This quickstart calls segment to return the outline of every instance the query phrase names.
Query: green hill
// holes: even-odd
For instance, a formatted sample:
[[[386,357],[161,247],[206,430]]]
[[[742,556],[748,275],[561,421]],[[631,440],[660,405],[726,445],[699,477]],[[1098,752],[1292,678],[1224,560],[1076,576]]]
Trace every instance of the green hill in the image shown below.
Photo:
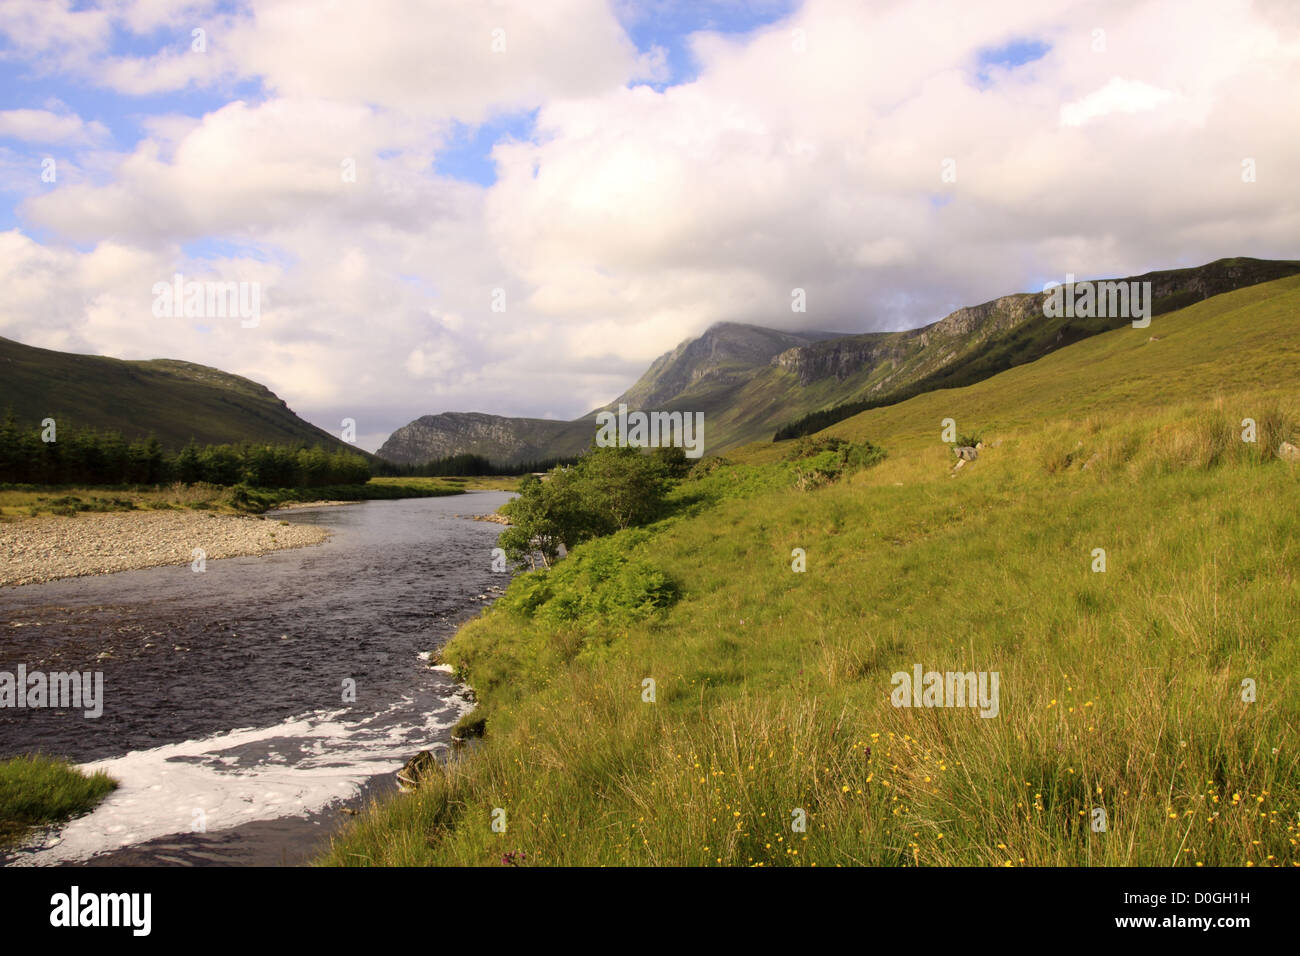
[[[155,435],[169,451],[177,450],[193,438],[202,445],[247,441],[278,444],[303,444],[358,450],[298,417],[280,398],[259,383],[212,368],[175,360],[130,361],[47,350],[0,338],[0,415],[12,410],[23,427],[37,428],[42,419],[51,417],[61,426],[118,430],[129,439]]]
[[[1300,660],[1300,464],[1278,458],[1299,438],[1300,276],[1224,294],[1155,319],[1149,329],[1115,328],[966,387],[935,391],[837,423],[832,433],[885,446],[886,461],[811,492],[797,489],[791,443],[752,445],[677,490],[677,512],[657,524],[581,545],[544,576],[521,575],[494,609],[465,626],[441,654],[478,692],[484,740],[407,795],[379,804],[336,839],[328,860],[337,864],[496,864],[508,853],[529,865],[1299,865]],[[970,708],[894,707],[893,674],[923,670],[1000,674],[998,715],[986,719]],[[940,434],[945,417],[986,446],[960,472]],[[676,599],[667,609],[636,605],[645,582],[669,582]],[[1244,418],[1256,420],[1259,441],[1242,441]],[[794,548],[806,552],[806,572],[792,570]],[[502,810],[509,827],[499,834],[489,824]]]

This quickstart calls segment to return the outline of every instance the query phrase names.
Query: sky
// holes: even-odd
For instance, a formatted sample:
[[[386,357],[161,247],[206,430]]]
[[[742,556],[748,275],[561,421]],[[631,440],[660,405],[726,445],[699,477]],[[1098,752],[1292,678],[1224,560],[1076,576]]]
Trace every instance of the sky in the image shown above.
[[[214,366],[265,383],[303,417],[336,434],[352,418],[359,445],[373,451],[392,430],[421,415],[453,410],[571,419],[614,399],[660,354],[719,321],[854,332],[923,326],[960,307],[1058,280],[1129,275],[1238,255],[1300,259],[1300,5],[1288,0],[1166,0],[904,3],[885,0],[455,0],[3,0],[0,12],[0,335],[40,347],[134,359],[168,357]],[[259,291],[258,320],[159,312],[157,285],[185,281],[245,283]],[[799,289],[807,311],[791,310]]]

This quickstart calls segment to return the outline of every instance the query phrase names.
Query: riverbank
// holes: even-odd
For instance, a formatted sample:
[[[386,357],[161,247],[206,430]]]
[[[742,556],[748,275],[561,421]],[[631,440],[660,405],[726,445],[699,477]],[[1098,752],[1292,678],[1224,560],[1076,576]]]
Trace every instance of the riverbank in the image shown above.
[[[0,522],[43,515],[70,516],[86,513],[168,510],[190,510],[229,514],[259,514],[269,510],[350,502],[459,495],[471,490],[512,490],[517,478],[488,478],[478,479],[456,478],[373,478],[366,483],[295,488],[255,488],[244,485],[220,486],[205,483],[127,486],[76,486],[0,485]]]
[[[205,559],[260,555],[273,551],[315,545],[329,538],[329,531],[319,527],[283,523],[267,518],[186,511],[86,513],[73,517],[36,517],[0,524],[0,587],[39,583],[64,578],[193,563],[196,549],[201,549]]]
[[[331,500],[318,500],[314,501],[307,501],[297,502],[295,501],[285,502],[276,506],[275,511],[280,512],[311,508],[332,507],[346,505],[359,504],[361,501]]]
[[[393,788],[393,775],[416,751],[449,748],[451,729],[468,706],[460,687],[418,653],[441,644],[463,621],[476,616],[505,582],[490,562],[499,527],[455,516],[498,509],[508,494],[486,493],[377,502],[361,507],[295,510],[257,523],[282,531],[279,521],[332,530],[328,545],[210,563],[202,576],[182,566],[57,581],[0,591],[0,628],[11,665],[25,661],[28,671],[103,671],[103,716],[90,724],[54,709],[0,709],[0,757],[38,751],[62,756],[85,771],[104,770],[121,786],[91,813],[56,827],[15,851],[12,865],[90,862],[118,865],[286,865],[309,859],[349,813]],[[195,811],[203,811],[206,832],[193,832]],[[345,676],[357,680],[355,700],[340,683]]]

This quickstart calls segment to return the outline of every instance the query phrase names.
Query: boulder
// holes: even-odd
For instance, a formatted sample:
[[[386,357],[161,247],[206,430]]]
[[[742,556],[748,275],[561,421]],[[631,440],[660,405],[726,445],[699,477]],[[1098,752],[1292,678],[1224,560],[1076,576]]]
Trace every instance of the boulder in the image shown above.
[[[1280,445],[1277,451],[1277,455],[1280,459],[1288,461],[1295,461],[1300,460],[1300,448],[1289,442],[1283,441]]]
[[[960,446],[953,449],[958,458],[965,460],[975,460],[978,456],[978,452],[976,448],[971,446]]]
[[[418,753],[407,762],[396,774],[399,786],[403,790],[414,790],[425,776],[440,769],[437,760],[428,750]]]

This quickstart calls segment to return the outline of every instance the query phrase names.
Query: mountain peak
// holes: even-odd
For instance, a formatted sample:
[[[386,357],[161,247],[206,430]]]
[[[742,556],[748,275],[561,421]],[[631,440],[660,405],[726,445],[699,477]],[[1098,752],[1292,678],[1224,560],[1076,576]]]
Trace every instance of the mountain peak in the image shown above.
[[[693,388],[703,385],[713,389],[734,384],[738,376],[745,376],[753,367],[766,365],[775,355],[794,347],[808,345],[834,333],[806,332],[789,332],[743,323],[724,321],[709,326],[700,336],[687,339],[655,360],[642,378],[606,408],[613,408],[622,403],[642,409],[657,408],[682,397]]]

